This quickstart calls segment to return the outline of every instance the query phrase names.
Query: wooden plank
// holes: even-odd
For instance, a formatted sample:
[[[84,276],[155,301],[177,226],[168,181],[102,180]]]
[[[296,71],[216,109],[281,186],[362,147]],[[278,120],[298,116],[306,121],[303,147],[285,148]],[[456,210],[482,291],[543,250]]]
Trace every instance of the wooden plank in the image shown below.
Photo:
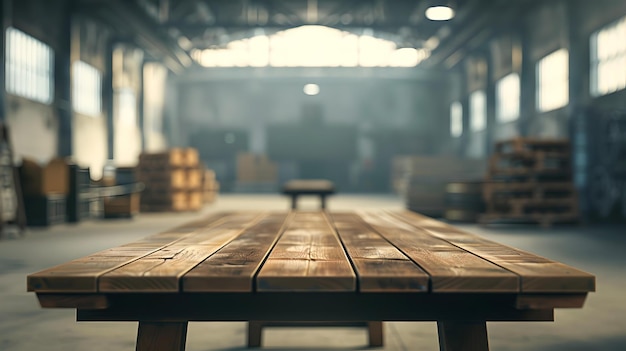
[[[125,265],[103,275],[99,279],[99,291],[106,292],[176,292],[180,290],[180,278],[186,273],[213,254],[244,231],[266,215],[245,214],[243,215],[232,215],[219,224],[196,232],[192,235],[187,236],[171,245],[160,249],[135,261]]]
[[[371,213],[363,212],[359,215],[375,230],[417,264],[430,275],[430,288],[432,292],[519,292],[518,276],[490,262],[461,249],[418,228],[410,226],[385,213]]]
[[[37,295],[41,308],[70,308],[94,310],[99,309],[107,309],[110,305],[110,301],[106,295],[96,294],[47,294],[38,293]]]
[[[183,291],[192,292],[246,292],[253,291],[254,276],[282,232],[283,228],[289,220],[289,214],[271,214],[247,229],[240,235],[220,250],[187,273],[183,278]]]
[[[293,217],[286,227],[285,232],[278,241],[256,278],[257,291],[267,292],[272,291],[356,291],[356,277],[334,230],[323,213],[317,212],[294,212]]]
[[[595,276],[567,265],[517,249],[488,240],[476,235],[464,232],[454,227],[427,217],[414,213],[404,211],[399,213],[395,213],[394,216],[417,228],[421,229],[435,236],[496,264],[520,276],[521,280],[521,292],[532,293],[570,293],[595,291]]]
[[[98,278],[104,274],[119,267],[137,260],[175,242],[193,234],[197,229],[196,224],[189,226],[182,226],[175,229],[147,237],[130,244],[123,245],[117,248],[109,249],[32,274],[27,277],[27,290],[39,292],[60,293],[98,292]],[[206,225],[217,224],[226,219],[223,214],[216,214],[202,220]]]
[[[525,309],[544,310],[558,308],[582,308],[588,294],[584,294],[569,294],[565,295],[557,294],[541,294],[519,295],[516,299],[516,308],[521,309]]]
[[[381,236],[366,225],[360,217],[352,213],[333,213],[330,217],[355,268],[359,283],[359,292],[409,292],[428,291],[429,275],[414,263],[399,250]]]

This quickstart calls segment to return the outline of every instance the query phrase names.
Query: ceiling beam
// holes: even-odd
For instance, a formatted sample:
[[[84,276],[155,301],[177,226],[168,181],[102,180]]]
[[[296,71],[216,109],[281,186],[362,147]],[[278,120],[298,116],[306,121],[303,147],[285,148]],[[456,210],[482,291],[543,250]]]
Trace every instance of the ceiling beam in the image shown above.
[[[77,7],[78,11],[94,17],[99,18],[108,23],[114,28],[126,35],[132,35],[135,41],[140,47],[153,52],[158,52],[163,56],[163,60],[169,69],[176,73],[180,73],[186,68],[192,65],[193,61],[187,52],[180,47],[176,41],[135,3],[132,1],[111,0],[106,2],[100,3],[96,7],[92,2],[88,5]]]

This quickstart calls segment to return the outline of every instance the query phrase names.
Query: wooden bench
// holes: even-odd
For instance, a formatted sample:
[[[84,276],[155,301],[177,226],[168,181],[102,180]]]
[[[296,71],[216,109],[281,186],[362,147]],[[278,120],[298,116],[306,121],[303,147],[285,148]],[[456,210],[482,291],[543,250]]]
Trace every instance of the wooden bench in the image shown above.
[[[351,322],[376,321],[437,321],[441,351],[488,351],[486,321],[553,321],[554,308],[581,308],[588,293],[595,290],[595,277],[578,269],[470,234],[438,221],[409,212],[294,212],[234,212],[217,214],[134,242],[90,255],[28,276],[28,291],[36,292],[43,308],[76,308],[78,321],[139,321],[137,350],[184,350],[188,321]]]
[[[316,195],[320,197],[320,202],[322,210],[326,208],[326,198],[327,196],[335,193],[335,188],[333,182],[326,180],[292,180],[285,183],[282,190],[283,194],[291,196],[291,209],[297,209],[297,201],[299,196],[304,195]]]

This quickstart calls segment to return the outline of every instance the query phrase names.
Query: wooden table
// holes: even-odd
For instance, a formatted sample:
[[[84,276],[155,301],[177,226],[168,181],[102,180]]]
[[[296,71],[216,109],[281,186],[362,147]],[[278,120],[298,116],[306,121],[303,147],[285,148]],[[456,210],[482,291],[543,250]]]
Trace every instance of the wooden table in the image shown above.
[[[282,192],[283,194],[291,196],[291,208],[295,210],[297,207],[297,200],[300,195],[316,195],[320,197],[321,210],[326,208],[326,198],[327,196],[335,193],[335,188],[333,182],[326,180],[308,180],[304,179],[300,180],[297,179],[286,182],[283,187]]]
[[[291,212],[285,213],[234,212],[217,214],[135,242],[93,254],[28,276],[28,290],[36,293],[43,308],[76,308],[78,321],[139,321],[137,350],[184,350],[188,321],[360,322],[365,321],[437,321],[441,350],[488,350],[486,321],[552,321],[554,308],[578,308],[583,306],[587,293],[595,289],[595,276],[566,265],[469,234],[438,221],[409,212]]]

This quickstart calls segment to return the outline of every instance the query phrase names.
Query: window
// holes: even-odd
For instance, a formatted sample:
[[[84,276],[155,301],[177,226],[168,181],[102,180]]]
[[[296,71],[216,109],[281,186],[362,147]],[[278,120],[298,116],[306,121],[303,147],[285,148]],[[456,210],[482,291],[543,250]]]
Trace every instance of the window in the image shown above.
[[[102,111],[102,84],[100,72],[95,68],[82,61],[75,61],[72,65],[72,102],[74,110],[79,113],[95,117],[100,115]]]
[[[479,90],[471,94],[470,99],[470,124],[471,130],[475,132],[484,130],[486,127],[486,96],[484,90]]]
[[[536,106],[538,111],[543,112],[554,110],[566,106],[569,101],[569,72],[568,51],[565,49],[560,49],[545,57],[538,62],[536,67],[537,83],[537,102]]]
[[[124,88],[116,91],[117,103],[117,112],[116,117],[120,124],[120,125],[131,126],[137,126],[137,104],[135,94],[132,89]]]
[[[463,133],[463,108],[461,103],[457,101],[452,103],[450,107],[450,133],[452,137],[460,137]]]
[[[496,117],[499,122],[508,122],[516,120],[519,116],[520,112],[520,76],[516,73],[512,73],[499,80],[496,87]]]
[[[592,34],[591,39],[591,94],[594,96],[599,96],[611,93],[626,88],[626,16],[624,18]]]
[[[53,83],[53,53],[50,47],[38,40],[14,28],[10,27],[6,29],[6,56],[5,67],[6,71],[5,84],[6,92],[47,104],[52,102],[54,90]]]
[[[232,41],[221,47],[211,47],[203,50],[195,49],[191,51],[192,58],[201,65],[205,67],[348,67],[414,67],[430,56],[430,50],[423,48],[401,48],[393,41],[375,37],[372,31],[365,30],[361,35],[328,27],[316,25],[306,25],[266,35],[261,32],[251,38]]]

